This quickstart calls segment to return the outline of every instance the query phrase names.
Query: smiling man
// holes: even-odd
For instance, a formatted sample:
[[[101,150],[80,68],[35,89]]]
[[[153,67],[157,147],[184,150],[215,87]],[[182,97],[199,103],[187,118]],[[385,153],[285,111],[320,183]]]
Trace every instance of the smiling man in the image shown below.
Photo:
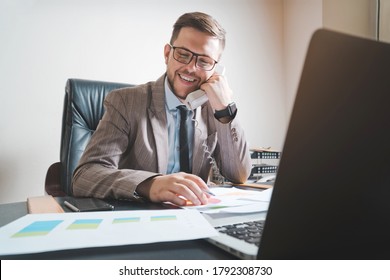
[[[231,182],[242,183],[248,178],[251,168],[251,160],[244,133],[237,119],[238,111],[232,99],[232,92],[224,76],[216,71],[225,45],[225,31],[215,19],[204,13],[196,12],[182,15],[174,25],[170,43],[164,46],[166,73],[156,81],[130,88],[115,90],[108,95],[105,101],[106,111],[80,161],[73,178],[73,192],[75,196],[92,196],[100,198],[142,198],[155,202],[171,202],[178,205],[185,205],[189,200],[193,205],[208,204],[208,185],[212,168],[218,168],[221,175]],[[186,109],[185,100],[190,93],[201,88],[207,96],[207,102],[197,108],[190,110]]]

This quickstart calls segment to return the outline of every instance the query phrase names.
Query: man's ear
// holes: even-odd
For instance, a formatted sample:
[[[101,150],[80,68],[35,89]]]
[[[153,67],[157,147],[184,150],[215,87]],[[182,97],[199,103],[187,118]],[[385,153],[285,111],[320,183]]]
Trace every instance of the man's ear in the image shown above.
[[[164,48],[164,53],[165,63],[168,64],[168,60],[171,49],[171,46],[168,44],[166,44]]]

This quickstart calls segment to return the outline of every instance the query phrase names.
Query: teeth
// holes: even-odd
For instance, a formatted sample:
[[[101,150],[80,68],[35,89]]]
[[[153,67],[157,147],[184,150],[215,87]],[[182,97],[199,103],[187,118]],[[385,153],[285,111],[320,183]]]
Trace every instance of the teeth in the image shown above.
[[[195,79],[194,79],[180,75],[181,78],[186,81],[191,82],[195,81]]]

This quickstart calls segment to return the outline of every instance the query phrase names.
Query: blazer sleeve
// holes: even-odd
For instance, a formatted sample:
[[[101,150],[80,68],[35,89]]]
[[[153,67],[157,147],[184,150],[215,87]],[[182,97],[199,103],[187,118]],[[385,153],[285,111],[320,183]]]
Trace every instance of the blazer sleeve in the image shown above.
[[[100,198],[137,198],[135,191],[137,185],[148,178],[158,175],[158,172],[130,169],[118,168],[123,156],[128,148],[129,142],[136,133],[130,133],[133,127],[129,122],[128,112],[131,111],[131,106],[141,106],[142,98],[138,98],[137,104],[133,104],[124,98],[123,91],[113,91],[107,97],[104,104],[106,110],[104,115],[85,150],[74,173],[73,180],[73,194],[76,196],[92,196]]]
[[[218,139],[214,155],[221,174],[224,177],[228,180],[234,183],[244,183],[248,178],[250,174],[252,165],[251,163],[251,159],[248,145],[246,140],[244,131],[239,122],[238,117],[238,112],[235,118],[230,123],[224,124],[215,119],[215,125],[218,137]]]

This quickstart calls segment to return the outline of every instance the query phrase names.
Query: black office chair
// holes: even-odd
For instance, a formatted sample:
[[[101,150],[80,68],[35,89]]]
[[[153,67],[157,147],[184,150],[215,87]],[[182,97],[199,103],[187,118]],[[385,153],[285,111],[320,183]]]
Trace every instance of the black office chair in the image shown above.
[[[76,79],[69,79],[66,84],[62,124],[60,156],[60,162],[53,163],[49,168],[46,175],[45,186],[45,191],[48,195],[57,196],[63,196],[72,195],[72,188],[71,184],[73,174],[78,162],[98,124],[103,115],[104,111],[103,102],[107,94],[114,89],[135,86],[128,84],[97,81]]]

